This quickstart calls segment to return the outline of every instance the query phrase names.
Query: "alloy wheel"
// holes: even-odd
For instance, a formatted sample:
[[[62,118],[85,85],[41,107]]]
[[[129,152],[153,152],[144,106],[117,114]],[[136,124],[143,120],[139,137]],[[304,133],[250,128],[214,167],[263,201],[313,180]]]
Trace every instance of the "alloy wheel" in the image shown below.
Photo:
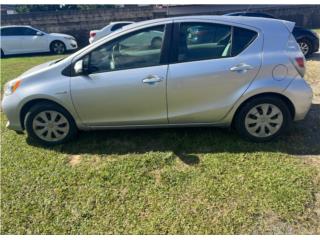
[[[300,44],[299,45],[302,52],[305,56],[308,54],[309,50],[309,46],[306,42],[302,41],[298,43]]]
[[[55,42],[54,41],[53,46],[52,48],[54,53],[59,54],[63,54],[65,51],[65,47],[63,43],[59,42]]]

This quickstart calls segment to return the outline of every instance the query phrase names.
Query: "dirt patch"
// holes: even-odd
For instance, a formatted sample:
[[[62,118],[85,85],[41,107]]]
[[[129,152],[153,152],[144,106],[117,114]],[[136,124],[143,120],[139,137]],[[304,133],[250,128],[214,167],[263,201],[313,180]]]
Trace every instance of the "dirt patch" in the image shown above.
[[[78,165],[81,161],[81,156],[79,155],[70,155],[68,159],[68,163],[72,166],[74,166]]]

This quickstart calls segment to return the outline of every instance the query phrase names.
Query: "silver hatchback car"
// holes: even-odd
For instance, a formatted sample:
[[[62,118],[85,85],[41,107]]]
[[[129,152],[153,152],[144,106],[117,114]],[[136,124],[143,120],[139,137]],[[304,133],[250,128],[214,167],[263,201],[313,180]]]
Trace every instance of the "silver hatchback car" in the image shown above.
[[[17,78],[7,83],[2,104],[3,109],[8,118],[7,128],[20,132],[26,130],[29,137],[48,145],[59,144],[71,139],[78,130],[159,127],[192,126],[232,126],[245,138],[253,141],[262,142],[273,139],[286,130],[292,121],[302,120],[306,115],[312,102],[312,90],[303,78],[305,70],[305,59],[291,32],[295,23],[272,19],[223,16],[189,16],[185,17],[159,19],[132,24],[103,38],[66,58],[43,64],[31,69]]]

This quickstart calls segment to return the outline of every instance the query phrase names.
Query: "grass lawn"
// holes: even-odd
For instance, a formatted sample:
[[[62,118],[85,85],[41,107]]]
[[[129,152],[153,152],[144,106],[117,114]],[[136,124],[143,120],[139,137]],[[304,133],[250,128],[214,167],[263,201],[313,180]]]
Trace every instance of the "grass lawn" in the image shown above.
[[[1,234],[156,234],[207,234],[298,233],[320,233],[320,196],[319,192],[320,172],[320,133],[319,104],[315,102],[306,120],[295,124],[292,130],[276,142],[264,144],[256,144],[243,141],[234,133],[226,129],[208,128],[195,128],[82,132],[76,141],[52,148],[44,148],[26,140],[26,135],[18,135],[5,128],[6,117],[1,113]],[[58,57],[46,56],[44,57],[15,57],[1,60],[1,85],[33,66]],[[320,70],[319,55],[308,62],[308,80],[319,93],[319,80]]]

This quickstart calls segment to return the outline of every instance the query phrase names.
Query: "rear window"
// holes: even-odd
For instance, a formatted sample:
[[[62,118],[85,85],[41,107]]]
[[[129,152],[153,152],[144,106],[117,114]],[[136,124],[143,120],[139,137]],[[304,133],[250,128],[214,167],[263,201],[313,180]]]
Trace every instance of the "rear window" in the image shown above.
[[[122,28],[122,27],[127,25],[131,23],[120,23],[122,24],[117,24],[112,27],[111,30],[112,31],[118,30],[118,29]]]
[[[252,43],[257,36],[257,33],[254,31],[247,29],[236,27],[234,27],[233,32],[232,50],[231,51],[232,56],[235,56],[242,52],[245,49]]]

